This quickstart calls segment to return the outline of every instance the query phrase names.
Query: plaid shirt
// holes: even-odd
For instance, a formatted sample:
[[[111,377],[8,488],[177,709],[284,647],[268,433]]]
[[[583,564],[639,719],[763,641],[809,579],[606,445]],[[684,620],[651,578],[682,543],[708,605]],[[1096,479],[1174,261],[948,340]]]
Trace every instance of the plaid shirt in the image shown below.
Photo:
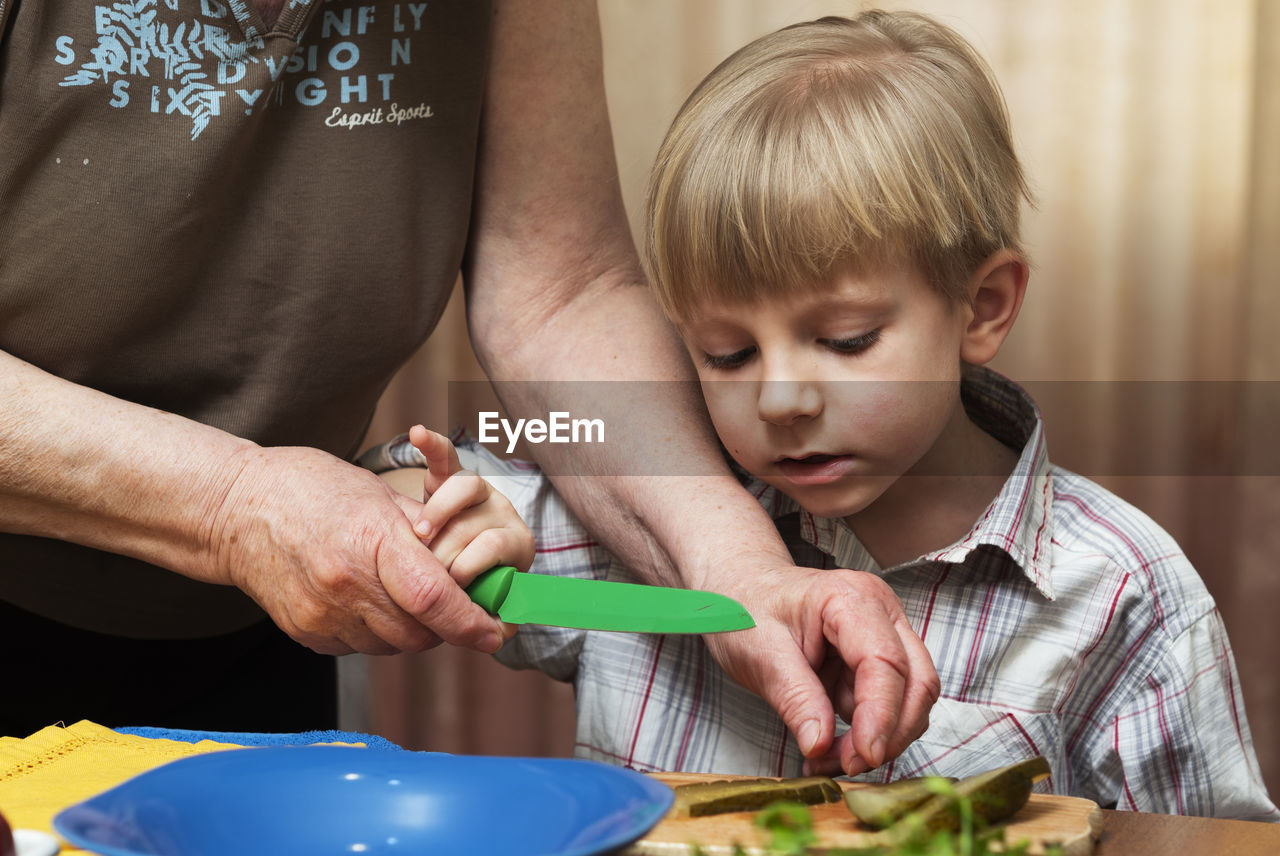
[[[1175,541],[1149,518],[1097,484],[1049,464],[1038,410],[1021,388],[989,371],[975,371],[964,381],[965,406],[977,424],[1022,452],[1014,471],[984,515],[961,541],[915,561],[881,570],[843,520],[814,517],[775,489],[749,477],[746,484],[772,516],[801,567],[862,569],[879,575],[894,589],[934,660],[942,685],[927,731],[898,758],[859,778],[874,782],[927,774],[961,777],[1038,754],[1048,758],[1053,772],[1037,789],[1080,796],[1123,810],[1279,821],[1259,773],[1228,637],[1213,600]],[[779,776],[799,775],[803,757],[773,709],[722,673],[698,636],[621,634],[525,625],[497,656],[507,666],[536,669],[575,685],[577,716],[576,756],[641,769]],[[626,568],[592,540],[539,472],[526,463],[501,461],[459,436],[462,464],[486,477],[510,499],[533,530],[539,546],[533,572],[634,582]],[[364,462],[375,470],[418,461],[403,439],[379,448]]]

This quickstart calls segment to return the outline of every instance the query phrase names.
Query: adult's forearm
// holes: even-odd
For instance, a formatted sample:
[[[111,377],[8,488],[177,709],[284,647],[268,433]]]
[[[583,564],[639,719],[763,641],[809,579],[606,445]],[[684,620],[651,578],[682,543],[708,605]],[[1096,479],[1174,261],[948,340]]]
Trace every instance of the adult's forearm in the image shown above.
[[[182,417],[127,402],[56,377],[6,353],[0,355],[0,529],[74,542],[139,558],[204,581],[223,582],[210,555],[210,526],[219,502],[235,479],[237,456],[255,447],[252,443]]]
[[[505,408],[515,417],[544,417],[556,410],[600,420],[605,426],[605,444],[539,444],[529,446],[539,464],[590,531],[647,582],[723,589],[724,580],[710,581],[708,575],[719,574],[727,557],[741,556],[746,547],[775,563],[789,564],[789,556],[766,513],[729,472],[716,441],[685,353],[641,285],[587,291],[536,322],[511,318],[519,334],[502,337],[496,346],[477,341]]]
[[[601,420],[616,439],[601,446],[540,444],[534,455],[590,530],[648,581],[697,585],[719,565],[717,558],[749,548],[787,564],[787,552],[758,504],[736,484],[722,460],[688,358],[645,287],[620,192],[605,98],[599,24],[593,1],[550,5],[499,2],[482,134],[473,227],[464,276],[472,338],[482,363],[510,415],[544,418],[554,409]]]
[[[197,422],[127,402],[63,381],[7,355],[0,358],[0,529],[70,541],[139,558],[204,582],[236,585],[257,602],[293,639],[325,654],[416,652],[444,640],[490,652],[501,644],[502,624],[474,605],[413,531],[406,515],[422,506],[398,497],[375,476],[319,450],[302,447],[261,447]]]

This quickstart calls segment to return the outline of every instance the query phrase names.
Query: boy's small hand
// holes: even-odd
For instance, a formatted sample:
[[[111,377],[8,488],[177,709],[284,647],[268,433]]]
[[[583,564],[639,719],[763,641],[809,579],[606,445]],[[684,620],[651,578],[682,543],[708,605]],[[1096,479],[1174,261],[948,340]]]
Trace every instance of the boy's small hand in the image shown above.
[[[428,470],[424,480],[424,503],[421,513],[413,523],[414,530],[460,585],[465,587],[477,576],[495,565],[511,565],[526,571],[534,559],[534,540],[530,531],[506,498],[481,477],[462,468],[455,447],[446,437],[419,425],[410,430],[410,441],[426,458]]]

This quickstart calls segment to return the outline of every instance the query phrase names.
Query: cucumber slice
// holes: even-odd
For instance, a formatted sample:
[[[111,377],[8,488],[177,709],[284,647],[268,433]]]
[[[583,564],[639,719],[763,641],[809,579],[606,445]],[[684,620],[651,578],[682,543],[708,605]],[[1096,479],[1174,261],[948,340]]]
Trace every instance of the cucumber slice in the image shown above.
[[[1035,782],[1050,775],[1051,771],[1047,760],[1040,755],[1023,761],[963,779],[954,785],[954,795],[969,800],[975,815],[990,823],[997,823],[1012,816],[1027,803]],[[929,830],[958,829],[960,825],[960,815],[955,809],[955,800],[949,796],[935,796],[921,805],[918,812]]]
[[[846,791],[843,797],[849,809],[860,822],[875,829],[882,829],[888,827],[902,816],[937,794],[936,790],[929,784],[930,780],[954,783],[957,779],[938,777],[918,777]]]
[[[698,817],[723,813],[756,810],[775,802],[784,801],[813,805],[838,801],[841,795],[841,788],[832,778],[818,776],[777,780],[764,778],[748,780],[709,782],[681,785],[674,788],[676,797],[674,809],[677,814],[693,817]]]

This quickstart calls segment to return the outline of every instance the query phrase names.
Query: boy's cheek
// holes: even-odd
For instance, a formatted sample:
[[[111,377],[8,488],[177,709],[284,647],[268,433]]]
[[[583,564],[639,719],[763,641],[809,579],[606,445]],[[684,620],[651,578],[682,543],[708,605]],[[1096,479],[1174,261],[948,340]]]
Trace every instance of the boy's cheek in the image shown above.
[[[725,407],[713,407],[708,401],[708,408],[713,426],[722,445],[732,458],[741,466],[754,475],[759,475],[762,452],[769,451],[761,448],[763,440],[757,438],[756,434],[759,430],[759,421],[753,413]]]
[[[713,424],[723,441],[727,433],[731,433],[746,420],[756,418],[752,397],[747,394],[753,384],[741,383],[731,385],[724,382],[716,382],[702,384],[704,400]]]

